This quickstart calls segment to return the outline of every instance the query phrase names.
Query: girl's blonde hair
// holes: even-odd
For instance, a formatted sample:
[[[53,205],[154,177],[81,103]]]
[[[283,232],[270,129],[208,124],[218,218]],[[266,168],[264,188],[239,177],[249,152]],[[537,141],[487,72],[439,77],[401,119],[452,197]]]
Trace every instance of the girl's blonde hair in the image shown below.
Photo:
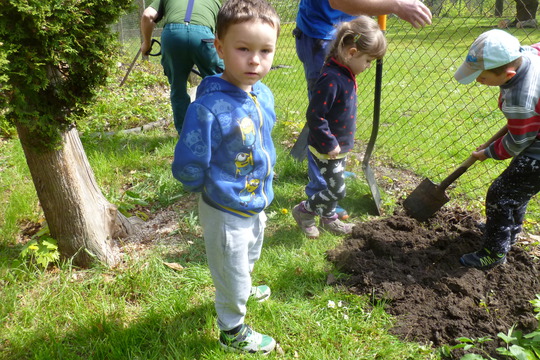
[[[327,62],[332,57],[340,62],[344,63],[346,51],[354,46],[360,53],[372,56],[376,59],[380,59],[385,55],[387,47],[386,39],[378,24],[372,18],[365,16],[360,16],[352,20],[339,24],[334,39],[331,44],[326,58]]]

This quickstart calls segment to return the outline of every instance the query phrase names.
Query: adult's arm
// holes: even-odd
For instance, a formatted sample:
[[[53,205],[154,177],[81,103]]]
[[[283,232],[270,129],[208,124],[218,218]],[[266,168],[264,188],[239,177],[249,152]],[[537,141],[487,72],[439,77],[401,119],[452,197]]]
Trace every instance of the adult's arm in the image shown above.
[[[151,39],[155,24],[154,20],[156,19],[158,14],[157,10],[151,7],[147,7],[142,14],[140,26],[143,39],[141,46],[141,53],[146,55],[149,50],[150,50],[151,46]]]
[[[410,23],[413,27],[417,28],[431,24],[432,14],[428,7],[418,0],[328,0],[331,7],[351,15],[363,15],[374,16],[394,13],[400,18]]]

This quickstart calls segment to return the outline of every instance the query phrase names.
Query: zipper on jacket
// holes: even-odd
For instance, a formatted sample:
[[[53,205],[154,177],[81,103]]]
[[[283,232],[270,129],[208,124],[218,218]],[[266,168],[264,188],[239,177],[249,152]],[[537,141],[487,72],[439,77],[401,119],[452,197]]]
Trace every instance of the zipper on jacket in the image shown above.
[[[259,134],[259,138],[261,139],[261,149],[266,157],[267,161],[267,169],[266,176],[261,193],[265,200],[265,209],[268,204],[268,198],[266,194],[265,187],[266,181],[270,175],[271,171],[271,159],[269,154],[264,145],[264,141],[261,130],[264,124],[264,119],[256,96],[250,93],[249,94],[254,102],[260,119],[260,125],[258,130]]]

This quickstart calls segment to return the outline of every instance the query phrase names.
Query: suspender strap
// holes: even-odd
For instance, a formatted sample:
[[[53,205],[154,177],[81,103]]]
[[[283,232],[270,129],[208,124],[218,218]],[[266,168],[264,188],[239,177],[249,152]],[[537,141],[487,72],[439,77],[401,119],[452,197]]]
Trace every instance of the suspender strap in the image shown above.
[[[193,10],[194,0],[189,0],[188,3],[184,20],[185,23],[187,24],[191,22],[192,12]]]

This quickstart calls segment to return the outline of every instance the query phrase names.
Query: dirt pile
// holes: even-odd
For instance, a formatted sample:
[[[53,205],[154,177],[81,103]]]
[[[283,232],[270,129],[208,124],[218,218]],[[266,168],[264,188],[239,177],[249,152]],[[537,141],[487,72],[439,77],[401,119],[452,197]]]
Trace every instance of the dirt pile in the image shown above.
[[[436,217],[424,224],[402,214],[357,224],[354,229],[351,237],[346,239],[341,246],[328,252],[328,257],[341,271],[351,275],[346,279],[339,282],[360,295],[368,294],[386,303],[386,311],[395,316],[397,320],[393,333],[405,340],[431,344],[436,347],[446,344],[456,344],[455,339],[462,336],[472,338],[487,336],[495,340],[486,344],[491,354],[496,355],[495,348],[503,345],[496,336],[500,332],[506,333],[513,324],[526,333],[536,329],[537,323],[530,300],[540,293],[539,266],[530,253],[524,250],[523,244],[515,246],[509,254],[507,263],[486,272],[461,266],[458,259],[462,254],[478,250],[482,243],[478,220],[472,215],[460,210],[440,210]]]

